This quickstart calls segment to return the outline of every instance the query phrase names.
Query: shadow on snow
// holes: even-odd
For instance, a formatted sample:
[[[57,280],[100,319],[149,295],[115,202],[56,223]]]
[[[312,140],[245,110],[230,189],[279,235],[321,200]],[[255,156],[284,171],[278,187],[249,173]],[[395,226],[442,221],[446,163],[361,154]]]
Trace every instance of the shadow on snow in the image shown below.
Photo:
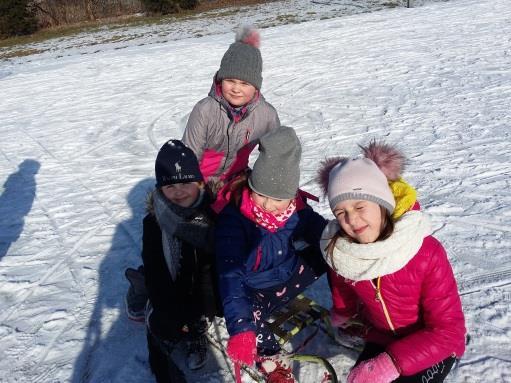
[[[36,182],[35,177],[39,170],[41,165],[37,160],[27,159],[20,163],[17,171],[9,176],[3,186],[4,190],[0,197],[0,222],[2,229],[0,236],[0,260],[7,254],[12,244],[18,240],[23,230],[25,217],[31,210],[36,193]]]
[[[125,314],[124,297],[128,288],[128,283],[124,276],[124,270],[128,267],[137,267],[142,261],[140,254],[141,248],[142,221],[145,214],[145,203],[147,194],[154,186],[154,179],[148,178],[136,184],[128,194],[127,201],[132,213],[130,218],[118,224],[114,233],[111,246],[108,252],[104,257],[98,271],[98,284],[97,295],[89,321],[86,334],[81,352],[75,362],[71,382],[152,382],[147,359],[145,329],[143,324],[130,321]]]

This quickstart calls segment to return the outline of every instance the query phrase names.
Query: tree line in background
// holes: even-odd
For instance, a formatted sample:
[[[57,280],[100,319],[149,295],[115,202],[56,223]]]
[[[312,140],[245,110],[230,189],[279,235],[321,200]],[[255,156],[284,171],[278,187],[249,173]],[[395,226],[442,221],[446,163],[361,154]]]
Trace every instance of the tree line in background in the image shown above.
[[[87,21],[93,21],[105,18],[142,13],[157,15],[164,15],[178,12],[183,9],[193,9],[199,4],[199,0],[0,0],[0,37],[4,38],[14,36],[25,35],[33,33],[40,29],[72,24]]]

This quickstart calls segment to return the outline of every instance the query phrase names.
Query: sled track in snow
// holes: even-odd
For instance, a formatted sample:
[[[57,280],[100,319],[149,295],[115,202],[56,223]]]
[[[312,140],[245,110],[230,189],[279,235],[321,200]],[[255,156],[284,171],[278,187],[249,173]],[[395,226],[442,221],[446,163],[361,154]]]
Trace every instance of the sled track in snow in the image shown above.
[[[511,285],[511,267],[496,270],[491,272],[479,274],[465,279],[461,279],[459,283],[460,295],[463,296],[482,291],[488,288],[497,287],[502,287],[506,286]]]
[[[66,254],[60,260],[49,266],[46,273],[32,283],[19,295],[16,303],[3,312],[0,323],[6,323],[33,295],[37,291],[37,287],[42,286],[48,282],[63,265],[68,269],[73,280],[74,286],[79,290],[84,291],[84,287],[73,268],[74,263],[73,258],[81,247],[108,225],[121,219],[125,212],[121,210],[115,214],[108,211],[94,192],[80,181],[76,182],[85,189],[94,200],[106,212],[107,217],[90,230],[82,234],[71,249],[63,249]],[[35,343],[40,326],[30,328],[25,330],[17,336],[21,341],[18,349],[11,354],[18,359],[23,371],[11,370],[15,373],[19,372],[25,375],[29,372],[34,382],[46,382],[48,376],[53,376],[58,367],[55,363],[48,366],[43,365],[53,346],[63,334],[75,325],[75,320],[71,320],[56,332],[47,346],[38,355],[37,360],[28,360],[34,356],[30,351]],[[48,220],[52,229],[60,243],[65,243],[64,235],[46,205],[36,196],[39,207]],[[68,169],[67,165],[57,157],[38,140],[28,133],[25,129],[21,128],[20,131],[39,147],[47,155],[63,169]],[[92,301],[88,299],[73,308],[69,314],[76,319],[78,313]],[[2,150],[2,155],[12,164],[10,159]],[[69,361],[62,361],[57,365],[67,365]],[[126,230],[130,235],[130,230]]]
[[[487,222],[479,220],[472,219],[468,219],[462,216],[458,217],[450,216],[443,218],[448,221],[455,222],[461,224],[465,224],[473,226],[487,228],[495,231],[499,231],[511,233],[511,227],[506,225],[493,222]]]
[[[63,169],[68,169],[67,163],[63,161],[57,157],[49,150],[40,141],[35,138],[25,129],[22,127],[19,129],[27,136],[49,156],[58,163],[59,166]],[[110,211],[104,206],[100,198],[98,198],[96,194],[79,178],[76,182],[78,184],[86,190],[90,195],[94,197],[95,202],[102,207],[106,214],[109,215]]]
[[[146,133],[149,140],[152,145],[157,151],[165,141],[172,137],[171,132],[176,133],[175,138],[180,139],[184,132],[187,121],[190,113],[181,116],[174,112],[172,115],[173,109],[167,109],[156,117],[147,127]],[[160,143],[156,137],[155,132],[156,126],[161,119],[167,114],[171,117],[171,121],[176,124],[176,127],[168,127],[169,133],[162,140]],[[172,129],[177,129],[175,131]]]
[[[89,155],[93,153],[97,150],[110,144],[120,142],[124,140],[131,135],[132,135],[132,131],[121,135],[119,135],[108,140],[103,141],[102,143],[98,144],[91,148],[83,152],[78,153],[77,152],[76,157],[82,157],[86,155]]]
[[[153,147],[157,150],[161,147],[158,144],[154,134],[154,130],[155,126],[160,119],[161,119],[163,115],[167,113],[167,111],[166,111],[162,113],[152,121],[149,125],[147,129],[147,135]]]
[[[51,266],[41,279],[32,284],[32,287],[39,286],[45,283],[61,265],[66,264],[70,270],[72,268],[68,263],[77,250],[88,240],[94,236],[97,232],[108,224],[117,219],[122,215],[122,211],[113,215],[107,213],[108,217],[102,223],[96,226],[91,230],[85,233],[78,238],[74,246],[68,251],[66,256]],[[26,290],[21,299],[13,306],[10,309],[0,320],[0,324],[9,319],[14,312],[31,297],[35,291],[34,287]],[[59,164],[62,168],[66,168],[66,166],[60,159],[55,156],[41,143],[29,134],[24,128],[19,129],[34,142],[47,154]],[[38,201],[43,211],[48,218],[54,231],[58,235],[60,243],[66,243],[63,239],[63,234],[60,232],[59,227],[48,210],[40,201]],[[79,179],[77,182],[85,189],[106,212],[109,212],[103,205],[92,190],[85,185]],[[73,273],[72,274],[75,284],[80,288],[80,284],[76,279]]]
[[[97,226],[92,230],[82,236],[71,250],[58,262],[51,266],[41,279],[36,282],[29,288],[27,288],[25,293],[15,305],[11,307],[9,311],[4,315],[0,322],[3,323],[9,319],[34,293],[36,291],[36,287],[42,285],[53,276],[56,271],[63,265],[71,269],[70,260],[79,248],[115,218],[118,216],[113,216],[106,220],[100,225]],[[72,321],[57,332],[50,343],[50,344],[45,347],[45,350],[35,364],[36,368],[42,364],[49,353],[53,345],[62,334],[70,329],[76,322]],[[26,353],[24,356],[20,349],[20,353],[16,356],[21,360],[25,360],[31,356],[29,352],[30,344],[33,340],[33,339],[23,343]],[[87,300],[75,307],[73,311],[79,312],[79,311],[90,302]],[[74,281],[78,287],[82,285],[78,280],[74,279]],[[44,377],[46,374],[46,370],[38,375]],[[31,334],[25,334],[29,336]]]
[[[27,289],[25,294],[21,298],[6,314],[0,321],[1,324],[6,321],[31,297],[36,290],[36,287],[43,285],[46,281],[50,279],[59,268],[64,264],[69,269],[72,275],[76,286],[84,292],[83,284],[76,279],[71,271],[73,261],[70,261],[77,251],[85,243],[103,229],[106,225],[119,219],[124,212],[120,211],[119,213],[107,219],[93,229],[81,236],[73,248],[61,260],[50,267],[44,276]],[[76,322],[73,319],[60,329],[57,332],[48,345],[44,349],[37,361],[34,361],[34,365],[29,370],[34,370],[41,366],[50,352],[53,346],[61,336],[63,334],[74,326]],[[17,353],[16,357],[21,361],[33,356],[29,352],[31,343],[35,340],[35,335],[29,333],[25,336],[32,338],[22,343],[25,349]],[[74,313],[80,313],[84,307],[95,303],[95,297],[84,300],[81,304],[74,307],[70,314],[76,319],[78,315]],[[49,372],[45,370],[34,377],[35,381],[45,381],[44,378]],[[50,365],[49,369],[54,369]]]

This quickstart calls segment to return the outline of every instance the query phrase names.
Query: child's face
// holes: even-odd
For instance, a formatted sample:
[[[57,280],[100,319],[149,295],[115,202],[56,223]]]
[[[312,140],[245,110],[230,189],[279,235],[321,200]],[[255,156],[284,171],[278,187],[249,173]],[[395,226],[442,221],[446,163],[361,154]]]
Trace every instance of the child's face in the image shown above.
[[[235,79],[223,79],[221,84],[222,86],[222,95],[231,105],[236,107],[244,105],[251,101],[253,99],[256,92],[256,88],[251,84],[241,80]]]
[[[364,200],[345,200],[337,204],[333,212],[342,229],[348,235],[356,242],[364,244],[375,242],[379,236],[382,228],[382,213],[379,205],[373,202]]]
[[[170,202],[182,207],[190,207],[197,199],[199,195],[201,186],[198,182],[191,182],[189,183],[179,183],[168,185],[162,186],[162,192],[164,195]]]
[[[291,199],[286,199],[282,200],[278,199],[275,199],[261,195],[253,191],[251,193],[251,197],[255,204],[264,210],[270,213],[275,214],[283,213],[287,208],[291,202]]]

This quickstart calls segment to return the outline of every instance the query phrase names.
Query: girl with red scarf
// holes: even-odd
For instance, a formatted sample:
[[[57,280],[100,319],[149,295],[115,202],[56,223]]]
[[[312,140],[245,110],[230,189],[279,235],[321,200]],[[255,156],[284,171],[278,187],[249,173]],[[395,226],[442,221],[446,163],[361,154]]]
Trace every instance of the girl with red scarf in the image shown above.
[[[327,221],[306,204],[298,189],[300,175],[299,168],[301,145],[293,129],[283,126],[260,138],[260,153],[248,178],[243,182],[232,185],[231,202],[219,215],[216,233],[216,258],[220,292],[229,337],[227,352],[234,362],[253,365],[258,357],[277,354],[279,346],[273,335],[264,324],[264,320],[275,310],[289,302],[326,271],[326,265],[322,258],[318,240]],[[287,375],[289,383],[294,381],[289,369],[277,373]]]

